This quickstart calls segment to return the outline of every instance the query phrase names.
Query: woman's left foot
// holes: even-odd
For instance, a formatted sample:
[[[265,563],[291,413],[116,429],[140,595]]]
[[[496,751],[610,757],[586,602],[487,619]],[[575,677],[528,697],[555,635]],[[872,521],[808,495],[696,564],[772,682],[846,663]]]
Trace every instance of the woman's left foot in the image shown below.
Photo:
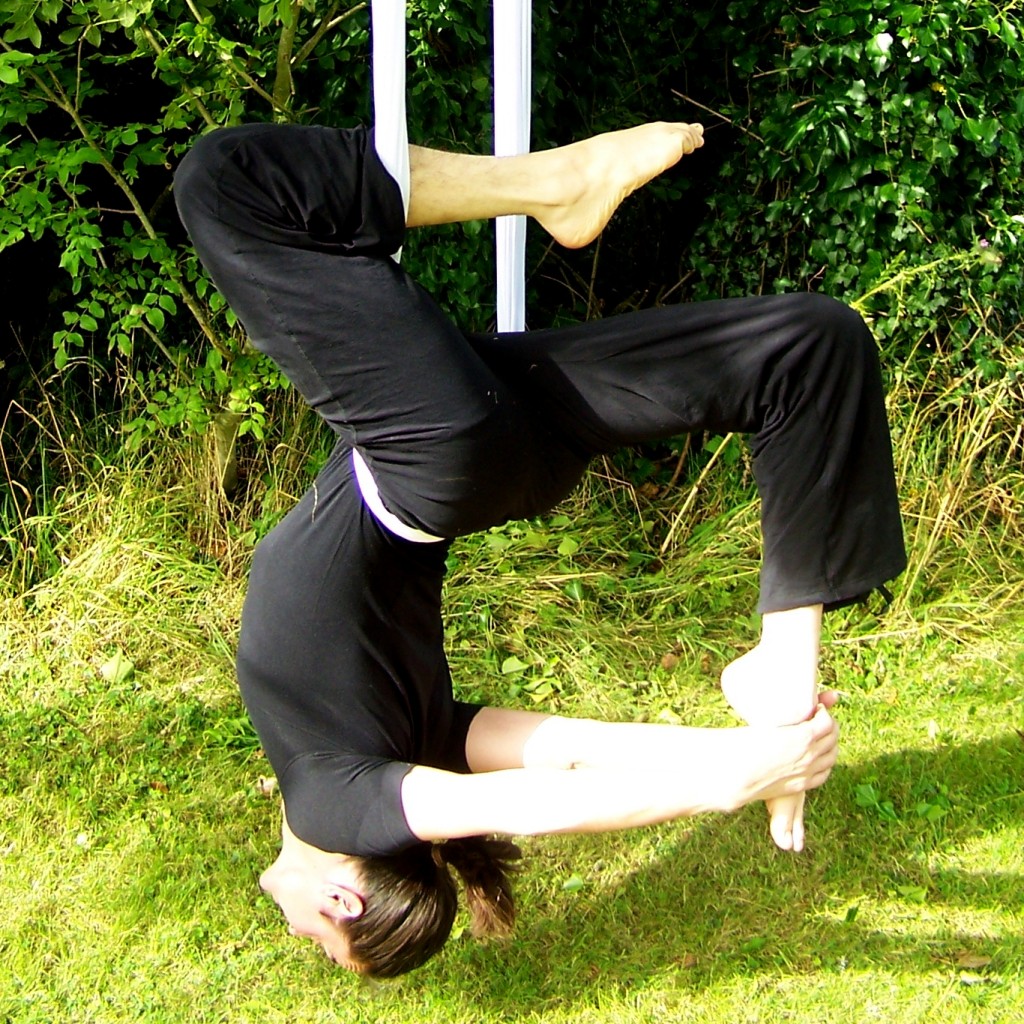
[[[570,248],[580,248],[596,238],[624,199],[663,171],[703,145],[703,127],[699,124],[657,122],[600,135],[562,147],[530,155],[539,168],[542,155],[551,165],[551,181],[558,184],[562,197],[558,203],[544,210],[532,212],[535,219],[559,243]]]
[[[786,725],[806,720],[812,716],[817,704],[817,688],[815,672],[794,670],[781,658],[759,645],[731,662],[722,672],[721,687],[728,704],[750,725]]]

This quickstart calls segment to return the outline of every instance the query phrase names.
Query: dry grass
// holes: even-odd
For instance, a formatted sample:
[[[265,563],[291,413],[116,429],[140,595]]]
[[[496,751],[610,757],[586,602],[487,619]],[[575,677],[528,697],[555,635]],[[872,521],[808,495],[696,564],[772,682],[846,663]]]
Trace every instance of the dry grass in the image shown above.
[[[811,807],[811,849],[796,859],[770,850],[759,810],[617,835],[530,840],[518,936],[507,946],[481,946],[459,934],[430,966],[395,985],[369,986],[336,971],[288,935],[254,879],[273,852],[277,810],[255,785],[266,770],[233,688],[231,661],[248,551],[296,490],[300,445],[284,441],[247,467],[250,486],[240,503],[209,497],[204,452],[169,446],[159,463],[111,466],[77,464],[43,507],[4,518],[11,557],[0,592],[0,729],[0,1018],[19,1022],[363,1021],[390,1022],[606,1021],[1013,1022],[1024,999],[1024,856],[1023,635],[1020,392],[1010,382],[975,393],[949,388],[926,399],[894,394],[898,464],[913,560],[889,611],[849,611],[831,622],[824,673],[844,691],[844,762]],[[732,473],[709,474],[667,553],[659,550],[689,485],[649,498],[605,465],[558,515],[465,540],[455,549],[447,594],[453,667],[463,694],[492,701],[615,718],[725,723],[729,719],[714,684],[729,651],[756,636],[757,511],[737,462]],[[50,572],[29,571],[28,541],[49,558]]]

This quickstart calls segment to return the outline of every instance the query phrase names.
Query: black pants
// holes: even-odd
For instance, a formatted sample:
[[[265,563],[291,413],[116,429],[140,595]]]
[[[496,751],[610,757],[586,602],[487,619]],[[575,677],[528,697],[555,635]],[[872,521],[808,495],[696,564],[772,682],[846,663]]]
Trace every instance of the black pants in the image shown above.
[[[697,429],[749,432],[762,510],[764,552],[759,609],[766,612],[816,603],[835,606],[865,593],[899,573],[906,564],[876,347],[860,316],[836,301],[812,294],[736,299],[649,310],[570,327],[508,335],[472,335],[459,331],[420,287],[390,258],[405,234],[399,189],[377,160],[368,131],[262,125],[223,130],[202,138],[179,168],[175,187],[179,210],[206,267],[259,349],[271,355],[307,400],[369,463],[387,507],[408,524],[447,538],[544,511],[574,488],[591,456],[630,443],[660,439]]]

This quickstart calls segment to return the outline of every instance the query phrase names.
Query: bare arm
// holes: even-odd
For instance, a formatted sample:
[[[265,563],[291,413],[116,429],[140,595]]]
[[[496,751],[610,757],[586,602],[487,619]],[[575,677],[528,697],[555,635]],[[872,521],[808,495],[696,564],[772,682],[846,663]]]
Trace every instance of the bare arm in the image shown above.
[[[513,712],[509,718],[498,712],[479,723],[478,741],[503,720],[510,728],[505,754],[519,748],[522,767],[499,767],[491,746],[488,761],[474,754],[472,733],[467,745],[471,765],[479,774],[461,775],[424,767],[413,767],[402,785],[403,807],[411,830],[422,839],[431,840],[486,833],[526,834],[603,831],[645,825],[713,810],[730,811],[756,799],[801,792],[824,783],[835,761],[838,728],[823,707],[811,721],[782,728],[689,729],[666,726],[633,726],[570,720]],[[566,751],[583,755],[567,762]]]
[[[621,723],[561,717],[523,710],[485,707],[473,719],[466,742],[466,758],[472,772],[486,772],[521,767],[572,768],[693,770],[700,767],[700,759],[720,753],[724,730],[644,723]],[[836,701],[835,692],[827,691],[819,695],[820,702],[830,709]]]
[[[699,759],[718,752],[725,730],[642,723],[621,723],[553,716],[525,710],[485,707],[473,719],[466,742],[466,755],[471,771],[476,773],[523,767],[536,768],[664,769],[674,771],[699,769]]]

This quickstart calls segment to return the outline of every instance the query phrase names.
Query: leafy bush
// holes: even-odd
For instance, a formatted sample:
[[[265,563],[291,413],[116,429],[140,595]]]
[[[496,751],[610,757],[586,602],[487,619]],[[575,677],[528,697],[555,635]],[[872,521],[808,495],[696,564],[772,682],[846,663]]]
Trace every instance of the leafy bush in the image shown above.
[[[365,3],[201,3],[190,0],[97,0],[69,5],[55,0],[33,5],[0,1],[0,80],[5,88],[0,114],[0,250],[27,240],[57,239],[61,277],[54,293],[63,323],[53,334],[55,366],[62,370],[95,336],[105,340],[109,362],[127,369],[142,412],[128,422],[128,443],[135,447],[164,427],[202,428],[221,410],[237,417],[239,431],[261,437],[266,426],[265,394],[283,383],[274,368],[247,349],[243,333],[198,264],[173,213],[170,190],[173,168],[196,134],[211,127],[249,120],[326,120],[339,125],[369,120],[368,15]],[[479,81],[480,13],[467,5],[465,23],[453,20],[442,4],[426,0],[411,9],[413,57],[422,67],[411,104],[432,139],[444,139],[469,105],[442,84],[454,54]],[[474,270],[445,269],[434,253],[423,275],[455,302],[478,306],[484,279]],[[483,132],[488,98],[480,94],[474,114]]]
[[[1020,338],[1006,346],[1021,322],[1022,142],[1024,131],[1024,45],[1013,5],[982,0],[945,0],[927,5],[893,0],[829,0],[805,9],[777,0],[742,0],[684,10],[668,1],[648,0],[628,13],[619,5],[602,4],[590,24],[565,25],[566,10],[551,22],[557,32],[578,42],[557,66],[566,86],[554,92],[572,109],[562,120],[601,129],[623,121],[658,117],[704,121],[707,146],[643,200],[645,222],[660,225],[655,240],[625,213],[627,233],[609,231],[615,242],[595,280],[602,308],[670,298],[697,298],[815,288],[862,304],[896,360],[926,357],[911,371],[924,377],[938,353],[948,373],[969,372],[987,376],[1023,368]],[[588,272],[577,263],[575,282]]]
[[[535,7],[534,144],[538,148],[650,118],[703,120],[708,146],[629,202],[596,246],[577,254],[551,252],[538,231],[531,236],[532,321],[549,323],[665,301],[810,287],[857,300],[904,369],[924,380],[939,364],[946,376],[991,377],[1022,368],[1020,259],[1024,49],[1012,4],[986,0],[828,0],[806,11],[779,0],[744,0],[691,7],[658,0]],[[240,429],[260,436],[266,427],[266,394],[281,385],[275,371],[248,352],[238,326],[198,266],[174,216],[169,191],[172,168],[198,131],[247,119],[317,121],[344,125],[369,118],[369,20],[366,5],[309,0],[250,3],[245,0],[84,0],[0,1],[0,247],[57,241],[53,299],[61,319],[53,335],[58,368],[95,339],[144,401],[128,432],[134,445],[166,425],[199,428],[221,410],[239,418]],[[409,98],[412,138],[423,143],[479,151],[490,142],[490,7],[467,0],[411,0]],[[468,328],[486,329],[493,315],[490,232],[472,224],[416,233],[407,247],[407,265]]]

